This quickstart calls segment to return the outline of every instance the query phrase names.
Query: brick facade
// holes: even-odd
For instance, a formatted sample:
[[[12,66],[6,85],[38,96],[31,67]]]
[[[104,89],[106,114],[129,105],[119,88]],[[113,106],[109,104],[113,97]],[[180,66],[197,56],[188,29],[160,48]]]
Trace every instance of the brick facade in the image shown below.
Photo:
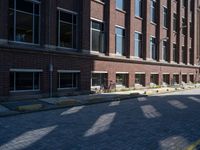
[[[108,74],[108,81],[116,81],[116,72],[128,72],[128,87],[135,87],[135,74],[138,72],[143,72],[146,74],[145,81],[145,86],[149,87],[151,73],[156,73],[159,75],[158,82],[160,86],[162,83],[162,75],[167,72],[170,76],[170,82],[172,82],[173,74],[178,74],[181,82],[182,74],[186,74],[188,82],[190,75],[193,75],[195,82],[199,80],[199,67],[197,67],[199,55],[198,39],[195,34],[197,31],[197,0],[192,3],[187,2],[186,8],[182,8],[182,0],[177,0],[177,3],[173,0],[157,0],[157,24],[150,23],[150,0],[143,1],[142,18],[135,17],[134,10],[134,0],[125,0],[125,11],[116,10],[115,0],[106,0],[103,2],[96,0],[41,0],[41,4],[40,41],[39,45],[23,44],[16,43],[8,40],[9,30],[8,11],[9,7],[8,0],[1,0],[0,3],[0,99],[4,100],[8,99],[36,97],[46,97],[50,95],[50,76],[49,65],[53,64],[52,83],[52,87],[53,95],[68,94],[72,92],[71,90],[58,91],[57,86],[57,79],[58,77],[57,70],[80,70],[80,91],[91,91],[91,71],[106,71]],[[56,46],[57,40],[57,8],[61,8],[66,10],[76,12],[78,17],[77,40],[77,49],[64,49]],[[40,91],[34,92],[18,92],[14,93],[10,92],[10,69],[43,69],[40,78]],[[90,25],[91,19],[102,20],[105,25],[105,48],[106,52],[104,54],[91,52],[90,41],[91,35]],[[119,56],[115,55],[115,26],[117,25],[125,28],[125,56]],[[134,31],[138,31],[143,34],[142,43],[143,58],[138,59],[134,57]],[[159,56],[157,61],[150,60],[149,43],[150,36],[155,36],[158,44],[158,48]],[[162,47],[161,42],[164,37],[169,37],[167,47],[169,52],[167,62],[163,62],[162,57]],[[163,20],[162,9],[163,5],[167,7],[169,11],[168,20],[168,29],[163,28],[162,21]],[[179,50],[178,63],[174,63],[172,59],[173,51],[173,43],[177,44]],[[179,29],[177,33],[173,32],[173,12],[177,12],[178,16],[178,21],[177,25]],[[187,23],[187,34],[183,37],[181,32],[182,24],[182,16],[185,16]],[[186,46],[186,64],[182,64],[182,45]],[[189,29],[190,20],[192,20],[193,29],[191,39],[190,36],[190,27]],[[190,61],[189,49],[192,48],[192,65]],[[193,9],[191,14],[190,7]]]

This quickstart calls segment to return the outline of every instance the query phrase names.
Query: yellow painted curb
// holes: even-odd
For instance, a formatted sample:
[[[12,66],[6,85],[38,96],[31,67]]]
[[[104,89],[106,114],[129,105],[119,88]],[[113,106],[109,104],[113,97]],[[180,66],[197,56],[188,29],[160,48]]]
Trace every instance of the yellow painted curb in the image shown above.
[[[41,109],[43,106],[42,104],[31,104],[33,105],[28,105],[18,106],[17,109],[19,111],[33,111]]]
[[[195,150],[198,145],[199,147],[200,143],[200,139],[198,140],[189,146],[186,150]]]
[[[56,105],[61,106],[72,106],[80,104],[80,102],[76,100],[70,99],[68,100],[60,101],[56,103]]]

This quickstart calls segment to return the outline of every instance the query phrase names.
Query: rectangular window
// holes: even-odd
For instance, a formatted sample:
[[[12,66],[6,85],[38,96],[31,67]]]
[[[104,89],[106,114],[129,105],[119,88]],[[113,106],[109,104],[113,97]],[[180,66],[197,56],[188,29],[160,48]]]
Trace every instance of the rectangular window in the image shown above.
[[[182,0],[182,6],[185,7],[187,6],[187,0]]]
[[[166,86],[170,84],[170,75],[168,74],[163,74],[163,86]]]
[[[166,29],[168,26],[167,27],[168,24],[168,9],[167,8],[163,6],[163,25]]]
[[[108,77],[107,73],[92,73],[92,86],[105,86],[107,84],[108,78]]]
[[[178,74],[174,74],[173,77],[173,85],[175,85],[179,84],[179,75]]]
[[[163,41],[163,49],[162,47],[163,51],[163,59],[164,61],[168,61],[168,56],[167,45],[167,41]]]
[[[58,21],[58,29],[57,44],[60,48],[61,47],[76,49],[77,47],[77,15],[72,13],[70,13],[66,11],[58,10],[58,15],[57,13]]]
[[[187,61],[187,54],[186,47],[184,46],[182,46],[182,61],[185,65]]]
[[[116,0],[116,9],[123,10],[124,12],[124,0]]]
[[[91,39],[92,39],[91,43],[92,47],[92,51],[95,51],[103,53],[105,52],[105,47],[104,45],[105,41],[104,36],[105,38],[104,33],[104,24],[102,22],[92,21],[91,24],[91,31],[92,29],[91,33],[92,31],[91,36],[92,36]]]
[[[140,85],[145,86],[145,74],[135,74],[135,84],[138,85],[136,84]]]
[[[190,23],[190,35],[191,39],[193,35],[193,25],[191,21]]]
[[[40,73],[38,72],[12,72],[11,70],[10,75],[10,91],[32,91],[39,90],[40,88]]]
[[[183,75],[182,76],[182,83],[187,83],[187,75],[185,74]]]
[[[178,30],[177,18],[177,14],[175,12],[173,15],[173,29],[176,33],[178,31],[177,28]]]
[[[186,35],[187,29],[187,27],[186,24],[187,26],[186,22],[186,18],[182,18],[182,34],[185,35]]]
[[[191,64],[193,64],[193,59],[194,61],[193,57],[194,59],[193,55],[193,51],[191,47],[189,50],[190,63]]]
[[[173,61],[177,63],[178,63],[178,52],[177,45],[175,44],[173,44]]]
[[[142,34],[137,32],[135,32],[135,43],[134,56],[141,58],[142,58]]]
[[[138,17],[142,18],[142,0],[135,0],[135,16]]]
[[[9,40],[19,42],[27,43],[31,43],[38,44],[40,41],[40,1],[36,0],[32,1],[20,0],[9,0]]]
[[[190,75],[189,76],[189,81],[192,83],[194,83],[194,75],[192,74]]]
[[[127,87],[128,75],[129,74],[118,74],[120,73],[116,74],[116,85],[118,86],[122,86]]]
[[[74,72],[59,72],[58,75],[58,83],[57,81],[58,85],[58,88],[61,89],[75,88],[76,89],[79,87],[80,83],[80,73]]]
[[[158,58],[158,54],[156,46],[156,38],[152,37],[150,37],[150,54],[152,55],[150,55],[153,60],[157,60]]]
[[[116,26],[115,33],[115,42],[116,54],[123,55],[124,55],[125,51],[125,45],[124,47],[125,37],[125,30],[121,28],[117,27]]]
[[[156,85],[160,84],[159,83],[159,78],[158,74],[151,74],[150,80],[151,84]]]
[[[150,4],[151,2],[150,7],[150,16],[151,22],[156,23],[156,0],[151,0]]]

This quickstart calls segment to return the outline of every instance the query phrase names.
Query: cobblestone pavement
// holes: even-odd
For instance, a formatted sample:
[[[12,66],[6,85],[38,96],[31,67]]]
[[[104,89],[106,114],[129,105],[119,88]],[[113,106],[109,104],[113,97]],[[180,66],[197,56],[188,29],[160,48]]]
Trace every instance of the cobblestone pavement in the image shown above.
[[[18,150],[22,149],[33,150],[77,150],[81,149],[86,150],[180,150],[184,149],[196,141],[200,139],[200,92],[199,88],[194,90],[143,98],[139,98],[120,102],[114,102],[88,106],[81,106],[72,108],[56,110],[27,114],[3,118],[0,118],[0,150]]]

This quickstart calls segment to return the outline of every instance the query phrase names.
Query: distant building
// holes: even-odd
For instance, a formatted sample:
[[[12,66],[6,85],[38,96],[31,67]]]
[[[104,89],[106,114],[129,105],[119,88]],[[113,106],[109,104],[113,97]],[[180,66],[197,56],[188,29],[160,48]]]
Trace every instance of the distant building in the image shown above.
[[[27,0],[0,0],[0,100],[23,98],[32,98],[78,94],[78,93],[97,89],[103,86],[113,84],[118,88],[134,88],[179,84],[183,82],[195,82],[199,80],[199,69],[200,43],[199,1],[197,0]]]

